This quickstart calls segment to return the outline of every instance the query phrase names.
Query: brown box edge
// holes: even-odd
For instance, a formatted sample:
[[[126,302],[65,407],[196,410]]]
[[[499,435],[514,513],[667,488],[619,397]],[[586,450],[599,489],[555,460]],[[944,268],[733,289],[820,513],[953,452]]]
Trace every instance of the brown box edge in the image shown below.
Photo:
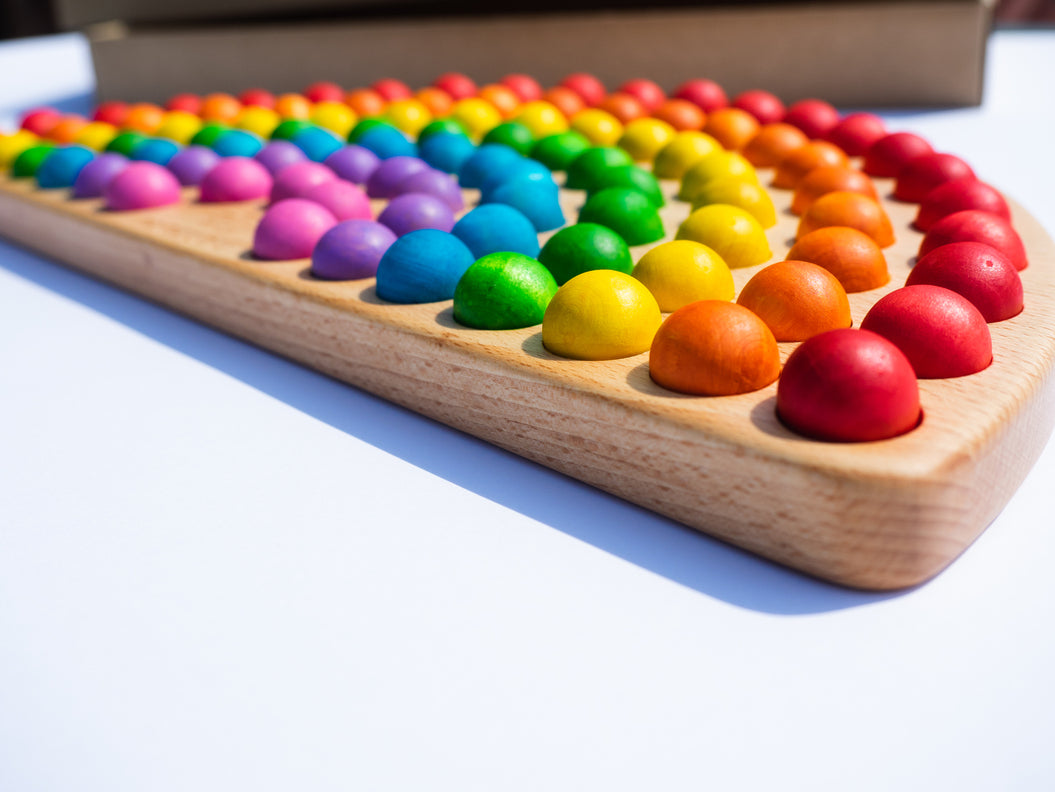
[[[985,50],[991,22],[991,1],[918,0],[914,2],[858,2],[526,15],[345,19],[291,23],[164,28],[105,25],[88,29],[100,100],[161,101],[178,92],[238,91],[257,86],[276,91],[299,91],[314,80],[329,79],[351,88],[384,77],[398,77],[415,86],[425,85],[445,70],[463,71],[483,84],[511,72],[529,72],[548,85],[572,71],[591,71],[612,87],[631,77],[650,77],[669,90],[688,78],[705,76],[717,80],[732,95],[750,88],[765,88],[788,102],[815,95],[842,107],[957,106],[981,103]]]

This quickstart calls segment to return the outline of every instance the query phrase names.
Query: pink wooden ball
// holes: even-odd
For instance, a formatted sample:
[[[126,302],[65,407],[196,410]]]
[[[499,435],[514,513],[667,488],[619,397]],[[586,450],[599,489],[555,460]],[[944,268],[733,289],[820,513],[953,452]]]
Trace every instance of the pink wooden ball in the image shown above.
[[[253,159],[237,156],[225,157],[207,172],[200,185],[200,199],[203,203],[248,201],[267,198],[272,188],[272,176],[264,165]]]
[[[152,162],[142,161],[131,163],[109,181],[103,189],[103,196],[106,207],[114,211],[123,211],[157,207],[177,203],[181,197],[180,184],[176,177],[165,167]]]
[[[289,260],[309,257],[319,239],[331,228],[337,224],[337,220],[329,210],[315,202],[299,198],[291,198],[279,202],[268,208],[254,232],[253,253],[258,258],[266,260]]]

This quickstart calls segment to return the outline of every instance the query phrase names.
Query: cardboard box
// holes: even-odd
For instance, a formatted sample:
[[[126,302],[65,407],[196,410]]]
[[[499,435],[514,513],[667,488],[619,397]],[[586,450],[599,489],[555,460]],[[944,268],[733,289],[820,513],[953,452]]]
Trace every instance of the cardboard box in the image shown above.
[[[484,83],[512,72],[526,72],[551,85],[571,71],[591,71],[612,87],[631,77],[650,77],[669,89],[694,76],[716,79],[732,95],[749,88],[764,88],[789,101],[816,95],[843,107],[947,106],[977,104],[981,99],[985,49],[991,18],[991,0],[905,0],[901,2],[840,2],[728,5],[594,11],[446,15],[418,13],[393,17],[377,12],[335,18],[186,25],[106,24],[88,28],[100,99],[161,101],[178,92],[238,91],[260,86],[275,91],[300,90],[313,81],[327,79],[349,87],[366,85],[381,77],[399,77],[415,87],[426,84],[442,72],[457,69]],[[133,5],[135,0],[111,0],[110,5]],[[281,6],[281,0],[270,0],[264,7]]]

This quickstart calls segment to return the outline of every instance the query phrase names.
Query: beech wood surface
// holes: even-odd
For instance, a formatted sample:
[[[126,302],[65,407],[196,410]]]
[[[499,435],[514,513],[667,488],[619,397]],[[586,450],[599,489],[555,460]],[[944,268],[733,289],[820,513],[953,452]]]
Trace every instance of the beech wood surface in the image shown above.
[[[1004,507],[1044,448],[1055,421],[1055,245],[1036,221],[1013,202],[1014,225],[1027,245],[1030,263],[1023,273],[1025,311],[1011,320],[991,325],[995,362],[981,373],[953,380],[920,380],[924,420],[916,430],[892,440],[848,445],[813,441],[788,431],[774,415],[776,384],[753,393],[731,397],[692,397],[670,392],[651,382],[646,355],[598,362],[561,359],[543,349],[540,327],[500,332],[467,329],[454,322],[450,303],[391,305],[375,297],[372,280],[326,283],[310,276],[307,260],[274,263],[254,260],[249,249],[264,203],[199,205],[191,188],[179,205],[126,213],[106,212],[98,200],[70,201],[65,190],[38,190],[30,180],[0,180],[0,235],[228,332],[760,555],[833,582],[869,589],[896,589],[926,581],[957,557]],[[922,235],[908,227],[918,207],[883,198],[899,239],[886,253],[892,277],[887,287],[849,296],[855,327],[878,297],[904,284]],[[792,193],[770,188],[780,221],[768,234],[775,262],[786,257],[799,219],[788,212]],[[688,205],[672,199],[663,211],[669,239],[689,211]],[[573,223],[584,197],[580,191],[563,191],[566,218]],[[763,265],[733,271],[738,291]],[[881,195],[890,194],[892,182],[876,179]],[[796,344],[780,344],[784,360]],[[635,262],[650,245],[633,249]],[[467,190],[468,207],[477,195]]]

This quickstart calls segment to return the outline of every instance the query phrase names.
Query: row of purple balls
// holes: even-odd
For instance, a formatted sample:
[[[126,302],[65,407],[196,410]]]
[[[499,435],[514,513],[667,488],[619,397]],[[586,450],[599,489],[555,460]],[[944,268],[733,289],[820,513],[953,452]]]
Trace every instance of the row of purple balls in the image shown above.
[[[313,257],[312,272],[321,278],[352,279],[372,276],[384,251],[398,237],[415,230],[430,228],[449,232],[455,224],[455,214],[465,207],[460,189],[452,176],[434,169],[416,157],[400,156],[379,160],[370,150],[354,145],[344,146],[321,163],[310,161],[298,147],[287,141],[272,141],[253,157],[222,157],[209,148],[194,145],[180,151],[165,167],[151,162],[130,162],[120,154],[102,154],[83,168],[72,187],[74,198],[103,197],[108,209],[120,211],[166,205],[180,201],[180,187],[197,185],[202,203],[268,199],[270,205],[254,232],[253,254],[272,261]],[[370,198],[391,200],[374,222]],[[342,226],[316,251],[322,235],[338,224]]]

